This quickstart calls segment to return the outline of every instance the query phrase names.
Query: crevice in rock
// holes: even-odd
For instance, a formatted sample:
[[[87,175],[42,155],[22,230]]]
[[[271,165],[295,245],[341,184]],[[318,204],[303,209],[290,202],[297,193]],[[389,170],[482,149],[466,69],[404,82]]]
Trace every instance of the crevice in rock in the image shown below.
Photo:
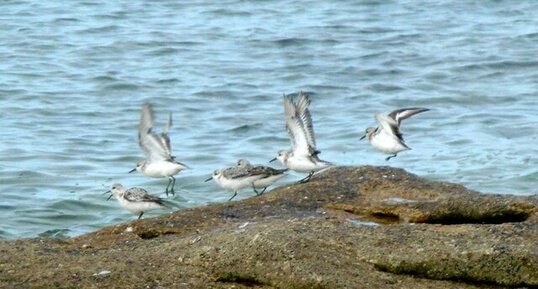
[[[152,239],[157,237],[161,235],[161,233],[156,231],[149,230],[149,231],[138,232],[137,234],[140,238],[145,239]]]
[[[375,212],[368,215],[368,219],[372,219],[384,224],[396,223],[400,222],[400,219],[398,215],[394,213],[386,212]]]
[[[143,230],[145,231],[136,232],[137,235],[142,239],[151,239],[156,238],[162,235],[178,234],[181,232],[173,231],[168,231],[150,230]]]
[[[217,278],[216,282],[230,283],[234,283],[249,287],[269,285],[259,280],[255,277],[250,275],[234,272],[229,272],[227,273],[222,274]]]
[[[497,214],[473,216],[469,216],[455,213],[456,214],[451,214],[433,215],[421,222],[416,223],[439,224],[445,225],[466,224],[498,224],[520,222],[524,222],[530,217],[531,213],[518,211],[519,212],[505,212],[502,214]]]
[[[444,278],[435,278],[429,275],[422,271],[403,268],[394,268],[390,266],[386,266],[385,264],[373,264],[375,269],[379,271],[384,272],[400,275],[406,275],[418,278],[422,278],[432,280],[440,280],[463,283],[489,289],[500,288],[538,288],[531,285],[522,283],[520,284],[499,284],[498,282],[486,280],[478,280],[474,278],[465,276],[457,277],[452,276]]]

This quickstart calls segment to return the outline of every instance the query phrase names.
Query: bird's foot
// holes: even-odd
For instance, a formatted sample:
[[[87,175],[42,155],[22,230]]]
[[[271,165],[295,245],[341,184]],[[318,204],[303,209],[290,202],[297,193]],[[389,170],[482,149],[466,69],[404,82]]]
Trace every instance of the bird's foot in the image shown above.
[[[256,189],[254,185],[255,184],[252,184],[252,188],[256,195],[257,196],[261,195],[260,194]]]
[[[393,154],[395,155],[392,155],[386,158],[385,160],[388,161],[392,158],[396,157],[397,155],[398,154]]]
[[[313,171],[309,173],[309,175],[297,182],[300,184],[303,184],[308,182],[310,180],[314,173],[314,171]]]
[[[237,197],[237,192],[234,192],[234,195],[227,201],[231,201],[236,195]]]
[[[263,190],[259,191],[258,192],[255,188],[254,190],[256,194],[256,196],[260,196],[264,194],[263,193],[266,191],[267,187],[263,188]]]

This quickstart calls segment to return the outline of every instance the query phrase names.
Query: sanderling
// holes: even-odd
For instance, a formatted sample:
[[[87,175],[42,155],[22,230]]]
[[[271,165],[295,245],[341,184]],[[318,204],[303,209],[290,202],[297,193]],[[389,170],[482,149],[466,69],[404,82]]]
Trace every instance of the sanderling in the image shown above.
[[[295,101],[289,96],[284,95],[284,107],[286,126],[292,145],[292,150],[282,150],[278,152],[277,157],[271,160],[271,162],[277,159],[285,166],[292,170],[300,172],[309,172],[308,176],[298,182],[303,183],[309,181],[312,176],[315,172],[333,165],[330,163],[319,159],[318,155],[320,151],[316,149],[315,139],[313,125],[310,112],[308,108],[310,104],[310,98],[306,93],[300,92]]]
[[[256,179],[252,184],[252,188],[257,195],[262,195],[268,187],[275,182],[283,177],[288,169],[275,169],[271,167],[260,165],[252,165],[249,161],[244,159],[240,159],[237,163],[237,167],[242,168],[246,168],[249,174],[254,176],[259,174],[261,177],[260,179]],[[261,192],[259,192],[255,189],[263,188]]]
[[[237,194],[237,191],[248,187],[252,187],[255,180],[262,179],[263,175],[251,175],[247,168],[235,166],[233,167],[223,168],[215,170],[212,176],[204,181],[208,182],[212,179],[222,188],[234,191],[234,195],[227,201],[231,201]]]
[[[175,180],[174,175],[187,167],[186,165],[176,160],[171,151],[170,139],[168,135],[169,130],[172,125],[172,114],[170,113],[168,121],[165,126],[163,132],[159,135],[152,132],[153,122],[153,111],[152,107],[148,102],[143,105],[140,121],[138,134],[139,144],[145,154],[146,159],[139,161],[136,166],[131,172],[138,171],[147,176],[155,178],[161,178],[168,177],[169,181],[166,188],[165,192],[167,196],[171,185],[170,193],[174,194],[174,190]]]
[[[139,213],[138,219],[140,219],[144,213],[146,211],[155,209],[164,208],[165,206],[161,198],[148,194],[147,191],[141,188],[135,187],[127,189],[120,184],[117,183],[112,185],[111,190],[104,193],[111,193],[107,201],[113,196],[117,199],[121,206],[125,208],[131,212],[137,214]]]
[[[390,154],[390,156],[386,158],[387,161],[392,158],[397,156],[398,153],[410,149],[405,143],[399,128],[400,128],[401,121],[413,115],[430,110],[426,108],[404,108],[395,110],[388,115],[380,114],[375,114],[375,117],[380,126],[374,128],[372,127],[366,128],[365,135],[360,138],[361,140],[367,137],[372,146],[378,150],[386,154]]]

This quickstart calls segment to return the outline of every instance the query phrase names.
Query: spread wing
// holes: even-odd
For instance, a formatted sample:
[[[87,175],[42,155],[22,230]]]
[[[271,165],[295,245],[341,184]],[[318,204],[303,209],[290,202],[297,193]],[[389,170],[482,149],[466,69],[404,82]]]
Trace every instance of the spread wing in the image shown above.
[[[165,129],[167,130],[161,135],[157,135],[152,131],[153,123],[153,111],[152,106],[148,103],[143,105],[140,121],[138,135],[140,146],[144,152],[149,162],[153,162],[173,159],[170,152],[169,143],[168,130],[171,123],[171,117]]]
[[[147,191],[141,188],[134,187],[127,190],[124,194],[124,198],[129,201],[134,202],[154,202],[162,205],[162,199],[156,196],[151,195],[147,193]]]
[[[297,145],[295,134],[296,133],[292,130],[297,130],[297,126],[296,121],[292,119],[295,117],[296,113],[296,109],[294,104],[289,96],[284,95],[283,97],[284,101],[284,115],[286,123],[286,129],[288,133],[292,147],[294,150]]]
[[[304,131],[307,142],[309,147],[308,147],[310,155],[320,153],[316,149],[315,137],[314,133],[313,124],[309,108],[311,101],[308,94],[300,92],[296,104],[297,112],[302,123],[302,127]]]
[[[395,110],[390,113],[389,116],[390,117],[395,120],[398,126],[400,126],[401,122],[402,121],[414,115],[422,112],[429,111],[429,109],[425,108],[416,107],[414,108],[404,108]]]
[[[163,146],[166,150],[169,155],[172,155],[171,149],[171,145],[170,140],[168,133],[172,125],[172,112],[171,114],[170,112],[168,121],[166,124],[162,133],[161,134],[161,141],[163,144]]]
[[[284,104],[286,125],[294,151],[299,154],[305,154],[305,155],[309,153],[307,137],[303,128],[302,120],[301,119],[297,108],[291,97],[292,96],[284,96]]]
[[[305,127],[304,119],[310,118],[310,114],[308,110],[309,99],[307,98],[293,103],[291,96],[284,96],[284,106],[286,126],[293,148],[294,154],[309,155],[316,154],[315,148],[309,144],[307,130]],[[302,107],[297,107],[299,103]]]
[[[375,117],[377,121],[384,131],[401,141],[403,141],[403,137],[399,130],[396,120],[389,116],[382,114],[375,114]]]

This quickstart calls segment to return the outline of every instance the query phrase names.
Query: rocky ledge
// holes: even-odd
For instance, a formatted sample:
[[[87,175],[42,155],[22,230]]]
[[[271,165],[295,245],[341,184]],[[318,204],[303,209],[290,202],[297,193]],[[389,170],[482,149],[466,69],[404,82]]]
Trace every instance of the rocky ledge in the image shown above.
[[[309,288],[538,288],[538,197],[481,194],[456,184],[425,180],[398,168],[368,167],[335,167],[317,175],[308,183],[283,186],[261,196],[233,202],[183,210],[158,217],[117,225],[71,239],[61,240],[41,238],[0,242],[0,288]]]

